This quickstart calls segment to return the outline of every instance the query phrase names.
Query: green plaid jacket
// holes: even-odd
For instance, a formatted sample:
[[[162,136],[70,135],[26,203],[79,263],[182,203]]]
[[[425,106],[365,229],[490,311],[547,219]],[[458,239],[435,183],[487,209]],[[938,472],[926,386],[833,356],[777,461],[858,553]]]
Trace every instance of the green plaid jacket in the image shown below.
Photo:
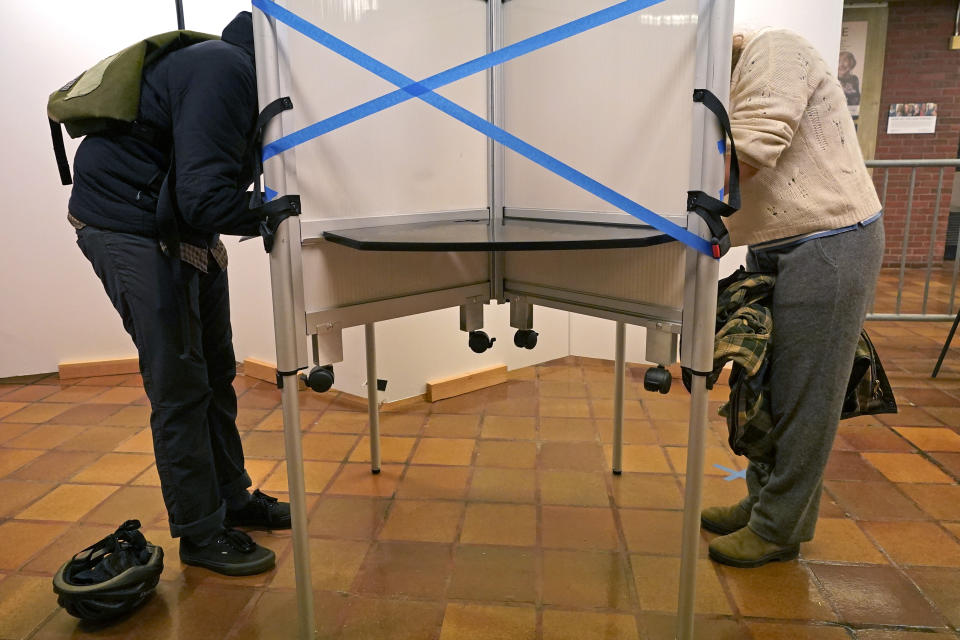
[[[714,385],[728,361],[733,363],[730,381],[731,393],[730,400],[720,408],[719,414],[727,418],[730,446],[735,453],[746,456],[752,460],[763,461],[770,459],[772,422],[767,391],[767,355],[772,346],[772,316],[769,309],[776,278],[772,274],[752,273],[741,270],[720,282],[717,312],[717,328],[712,372],[707,381],[709,386]]]
[[[730,379],[730,399],[718,411],[727,421],[731,449],[738,455],[744,455],[754,462],[772,462],[773,442],[772,434],[773,424],[768,391],[768,355],[774,346],[772,340],[773,323],[770,308],[776,277],[770,274],[751,273],[741,269],[719,283],[717,318],[713,369],[706,382],[711,388],[728,362],[733,363]],[[862,330],[846,392],[841,419],[870,414],[898,412],[892,390],[877,353],[866,332]]]

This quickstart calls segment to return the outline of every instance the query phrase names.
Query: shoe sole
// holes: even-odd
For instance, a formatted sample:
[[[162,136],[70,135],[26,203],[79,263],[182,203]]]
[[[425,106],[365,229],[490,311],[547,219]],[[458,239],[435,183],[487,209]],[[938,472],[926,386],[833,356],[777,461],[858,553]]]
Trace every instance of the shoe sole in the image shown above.
[[[245,563],[219,563],[211,561],[196,560],[185,558],[182,554],[180,557],[181,562],[188,565],[207,569],[220,574],[234,577],[260,574],[275,568],[275,554],[267,558]]]
[[[742,526],[738,528],[734,529],[727,527],[725,527],[717,523],[701,517],[701,527],[710,532],[722,535],[727,535],[734,533],[742,528]],[[746,524],[742,525],[746,527]]]
[[[289,523],[272,526],[263,524],[251,524],[225,519],[223,524],[227,528],[242,528],[248,530],[266,531],[268,532],[273,531],[288,530],[292,528],[292,523]]]
[[[737,568],[756,568],[775,561],[790,561],[799,557],[799,545],[798,547],[785,549],[761,557],[755,560],[746,561],[730,557],[715,551],[709,548],[709,557],[713,560],[719,563]]]

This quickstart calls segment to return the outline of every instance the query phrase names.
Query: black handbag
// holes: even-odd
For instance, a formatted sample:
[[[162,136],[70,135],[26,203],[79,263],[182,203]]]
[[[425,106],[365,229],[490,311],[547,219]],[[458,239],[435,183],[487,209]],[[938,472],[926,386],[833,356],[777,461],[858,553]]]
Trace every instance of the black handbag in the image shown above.
[[[872,415],[886,413],[897,413],[898,409],[892,389],[876,350],[866,331],[862,330],[845,396],[841,416],[841,420],[862,415]]]

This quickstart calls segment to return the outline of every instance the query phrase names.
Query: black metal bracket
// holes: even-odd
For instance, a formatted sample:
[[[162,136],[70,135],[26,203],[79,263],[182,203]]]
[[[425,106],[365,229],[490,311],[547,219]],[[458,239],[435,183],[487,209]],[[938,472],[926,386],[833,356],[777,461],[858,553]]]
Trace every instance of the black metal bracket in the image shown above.
[[[277,388],[282,390],[284,387],[283,382],[283,378],[287,376],[294,376],[301,371],[306,369],[308,367],[304,366],[291,371],[281,371],[277,370],[276,375],[276,382]]]

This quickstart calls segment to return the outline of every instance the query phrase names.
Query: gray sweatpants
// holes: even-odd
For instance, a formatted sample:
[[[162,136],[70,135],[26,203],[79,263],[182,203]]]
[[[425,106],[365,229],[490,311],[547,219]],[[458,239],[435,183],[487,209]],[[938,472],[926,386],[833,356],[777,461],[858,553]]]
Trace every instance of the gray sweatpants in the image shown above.
[[[770,379],[771,404],[775,434],[775,455],[773,464],[749,463],[747,475],[748,495],[741,504],[750,514],[749,527],[758,535],[777,544],[794,544],[812,539],[818,515],[824,471],[838,427],[844,393],[848,381],[861,327],[872,303],[884,249],[884,233],[882,218],[864,227],[785,248],[749,251],[747,269],[777,274],[772,306],[773,328]]]

